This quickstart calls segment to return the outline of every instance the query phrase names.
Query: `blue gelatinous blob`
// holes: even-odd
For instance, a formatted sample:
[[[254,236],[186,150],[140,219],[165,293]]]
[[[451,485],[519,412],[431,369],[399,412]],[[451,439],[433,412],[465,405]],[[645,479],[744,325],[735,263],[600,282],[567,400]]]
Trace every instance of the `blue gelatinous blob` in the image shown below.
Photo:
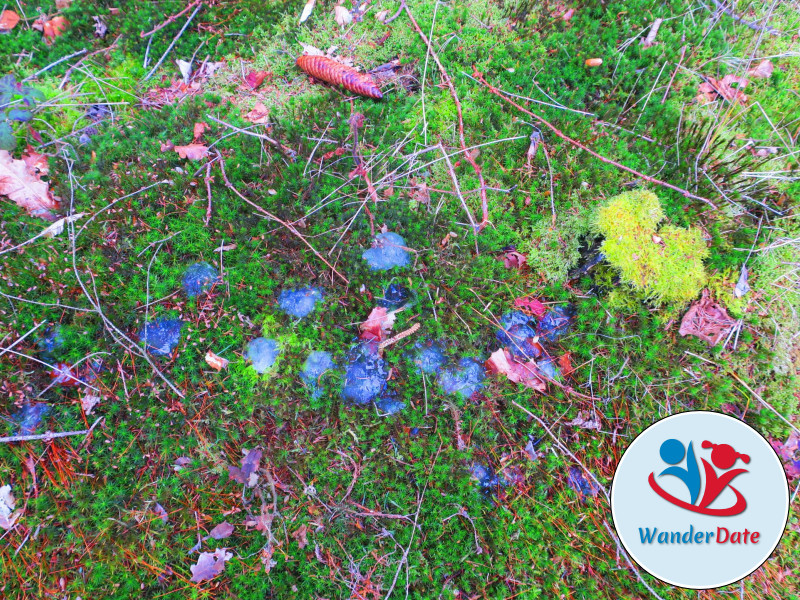
[[[568,304],[555,307],[544,316],[538,326],[537,332],[540,337],[551,342],[555,342],[569,331],[575,311],[574,307]]]
[[[450,394],[461,394],[465,398],[469,398],[474,394],[481,389],[485,374],[483,365],[472,358],[466,357],[460,360],[458,364],[447,368],[442,371],[439,376],[439,383],[445,393]]]
[[[214,284],[219,283],[220,280],[218,272],[213,266],[206,262],[198,262],[188,267],[184,274],[182,282],[183,288],[188,297],[195,297],[212,288]]]
[[[246,355],[248,359],[252,361],[254,370],[259,373],[263,373],[273,366],[277,359],[280,353],[280,348],[277,341],[270,339],[260,337],[252,340],[248,345]]]
[[[44,357],[51,357],[64,347],[65,341],[63,335],[63,328],[59,325],[55,325],[55,326],[47,328],[42,336],[35,342],[40,353]]]
[[[513,311],[502,316],[500,320],[501,327],[496,330],[496,337],[514,356],[528,359],[535,358],[541,355],[541,349],[532,341],[536,336],[536,330],[534,329],[536,322],[535,318],[518,311]]]
[[[571,467],[569,470],[568,479],[568,483],[572,489],[582,497],[594,497],[599,493],[599,489],[596,484],[585,477],[581,468],[577,467]]]
[[[396,310],[408,304],[413,295],[411,291],[403,285],[392,283],[385,290],[383,298],[378,299],[377,304],[382,307],[392,310]]]
[[[307,358],[303,365],[300,376],[302,381],[312,390],[312,397],[316,399],[322,395],[323,391],[320,380],[324,373],[333,369],[335,366],[333,359],[330,353],[323,351],[313,351]]]
[[[411,354],[413,363],[417,366],[417,371],[427,374],[437,373],[446,361],[446,357],[442,349],[438,344],[431,342],[423,343],[417,341]]]
[[[470,473],[478,482],[481,488],[486,489],[490,489],[496,487],[501,484],[501,480],[490,467],[477,462],[470,465]]]
[[[344,386],[342,390],[342,397],[346,400],[358,404],[367,404],[379,396],[385,387],[388,374],[385,361],[380,357],[378,350],[378,344],[373,342],[363,342],[353,347],[348,354]]]
[[[410,261],[405,241],[400,235],[392,232],[388,232],[377,235],[373,243],[373,247],[363,252],[362,257],[368,264],[371,270],[375,271],[391,269],[395,267],[404,267],[408,265]]]
[[[42,419],[50,412],[51,408],[49,405],[41,403],[35,404],[26,401],[22,408],[11,416],[12,420],[19,425],[16,435],[30,435],[34,434]]]
[[[537,361],[536,365],[541,373],[547,377],[553,380],[560,380],[560,372],[554,360],[550,358],[544,358],[544,359]]]
[[[156,356],[169,356],[179,343],[183,322],[179,319],[158,319],[148,323],[139,331],[139,339],[145,346],[148,352]]]
[[[396,398],[394,394],[384,394],[381,398],[376,401],[375,404],[378,409],[383,416],[393,415],[401,411],[406,406],[405,403]]]
[[[278,300],[281,310],[287,314],[299,318],[303,318],[307,316],[314,310],[316,303],[323,298],[323,292],[319,288],[312,287],[290,290],[283,290],[279,296]]]

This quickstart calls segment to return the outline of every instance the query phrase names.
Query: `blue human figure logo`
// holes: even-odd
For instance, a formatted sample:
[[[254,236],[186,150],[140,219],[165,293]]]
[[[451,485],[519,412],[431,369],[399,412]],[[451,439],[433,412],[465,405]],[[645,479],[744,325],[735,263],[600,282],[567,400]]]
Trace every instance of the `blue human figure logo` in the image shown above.
[[[687,451],[684,447],[683,443],[676,439],[668,439],[661,444],[660,451],[660,456],[665,463],[672,465],[661,472],[659,476],[666,475],[672,475],[677,477],[682,480],[687,487],[690,494],[690,504],[694,505],[698,498],[701,486],[701,477],[700,472],[691,441]],[[686,468],[677,466],[686,456]]]

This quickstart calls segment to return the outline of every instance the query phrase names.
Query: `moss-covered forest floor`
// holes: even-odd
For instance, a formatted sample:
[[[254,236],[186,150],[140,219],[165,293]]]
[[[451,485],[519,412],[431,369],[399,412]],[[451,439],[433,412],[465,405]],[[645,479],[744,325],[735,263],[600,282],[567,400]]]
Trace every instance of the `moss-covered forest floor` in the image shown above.
[[[798,598],[800,535],[796,495],[784,539],[768,561],[740,583],[704,593],[669,587],[628,562],[613,533],[607,491],[625,445],[656,419],[687,409],[710,409],[744,419],[782,450],[793,495],[800,475],[797,448],[800,323],[798,181],[800,22],[797,2],[421,0],[318,1],[301,25],[304,2],[22,0],[6,3],[0,35],[0,148],[0,271],[0,437],[0,484],[0,595],[4,598],[453,598]],[[378,101],[312,80],[294,64],[306,44],[374,75],[384,97]],[[731,318],[716,345],[679,331],[684,313],[704,294]],[[484,363],[499,349],[520,343],[534,348],[538,375],[484,373]],[[663,217],[657,230],[612,214],[613,199],[624,193]],[[322,296],[304,319],[285,313],[286,291],[314,287]],[[205,262],[219,275],[192,296],[184,287],[186,270]],[[379,237],[400,265],[374,271],[364,256]],[[323,351],[332,368],[300,377],[309,353]],[[411,299],[389,325],[381,308],[406,291]],[[679,240],[685,244],[672,262],[657,262]],[[10,190],[9,168],[25,183],[23,192]],[[274,341],[277,357],[253,357]],[[734,293],[746,265],[748,292]],[[178,330],[174,346],[155,338]]]

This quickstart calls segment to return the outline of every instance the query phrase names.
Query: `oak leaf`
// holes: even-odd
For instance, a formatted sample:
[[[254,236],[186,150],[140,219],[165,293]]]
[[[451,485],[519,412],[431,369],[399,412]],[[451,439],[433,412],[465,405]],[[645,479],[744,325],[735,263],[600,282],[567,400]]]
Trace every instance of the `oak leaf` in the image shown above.
[[[265,71],[251,71],[245,76],[245,80],[249,87],[254,90],[261,86],[266,78],[271,74]]]
[[[699,93],[697,99],[706,103],[714,101],[720,96],[732,103],[737,102],[744,104],[747,102],[748,98],[741,90],[749,83],[749,79],[729,74],[718,80],[712,77],[705,77],[706,81],[703,82],[698,88]]]
[[[210,537],[216,540],[224,539],[228,537],[233,533],[234,529],[233,525],[225,521],[219,524],[212,529],[209,533]]]
[[[27,166],[23,160],[14,160],[8,152],[0,149],[0,195],[4,195],[21,207],[27,210],[29,214],[50,220],[55,218],[50,211],[58,208],[58,203],[55,197],[50,193],[48,183],[41,181],[34,171]]]
[[[174,150],[178,153],[181,158],[192,160],[201,160],[208,156],[208,147],[200,144],[191,144],[183,146],[175,146]]]
[[[214,553],[202,552],[196,564],[190,567],[192,575],[191,581],[197,583],[213,578],[223,572],[225,567],[225,562],[232,558],[232,553],[228,552],[223,548],[219,548]]]

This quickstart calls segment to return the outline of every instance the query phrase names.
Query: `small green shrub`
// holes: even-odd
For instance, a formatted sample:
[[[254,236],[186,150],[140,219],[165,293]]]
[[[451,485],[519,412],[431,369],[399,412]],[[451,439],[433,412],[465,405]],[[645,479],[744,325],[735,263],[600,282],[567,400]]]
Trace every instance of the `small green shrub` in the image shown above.
[[[658,197],[646,189],[621,193],[598,208],[594,226],[604,237],[602,250],[610,264],[619,270],[622,281],[644,295],[645,299],[658,305],[684,303],[696,297],[706,282],[707,276],[702,262],[709,254],[699,229],[664,225],[657,229],[664,216]]]

